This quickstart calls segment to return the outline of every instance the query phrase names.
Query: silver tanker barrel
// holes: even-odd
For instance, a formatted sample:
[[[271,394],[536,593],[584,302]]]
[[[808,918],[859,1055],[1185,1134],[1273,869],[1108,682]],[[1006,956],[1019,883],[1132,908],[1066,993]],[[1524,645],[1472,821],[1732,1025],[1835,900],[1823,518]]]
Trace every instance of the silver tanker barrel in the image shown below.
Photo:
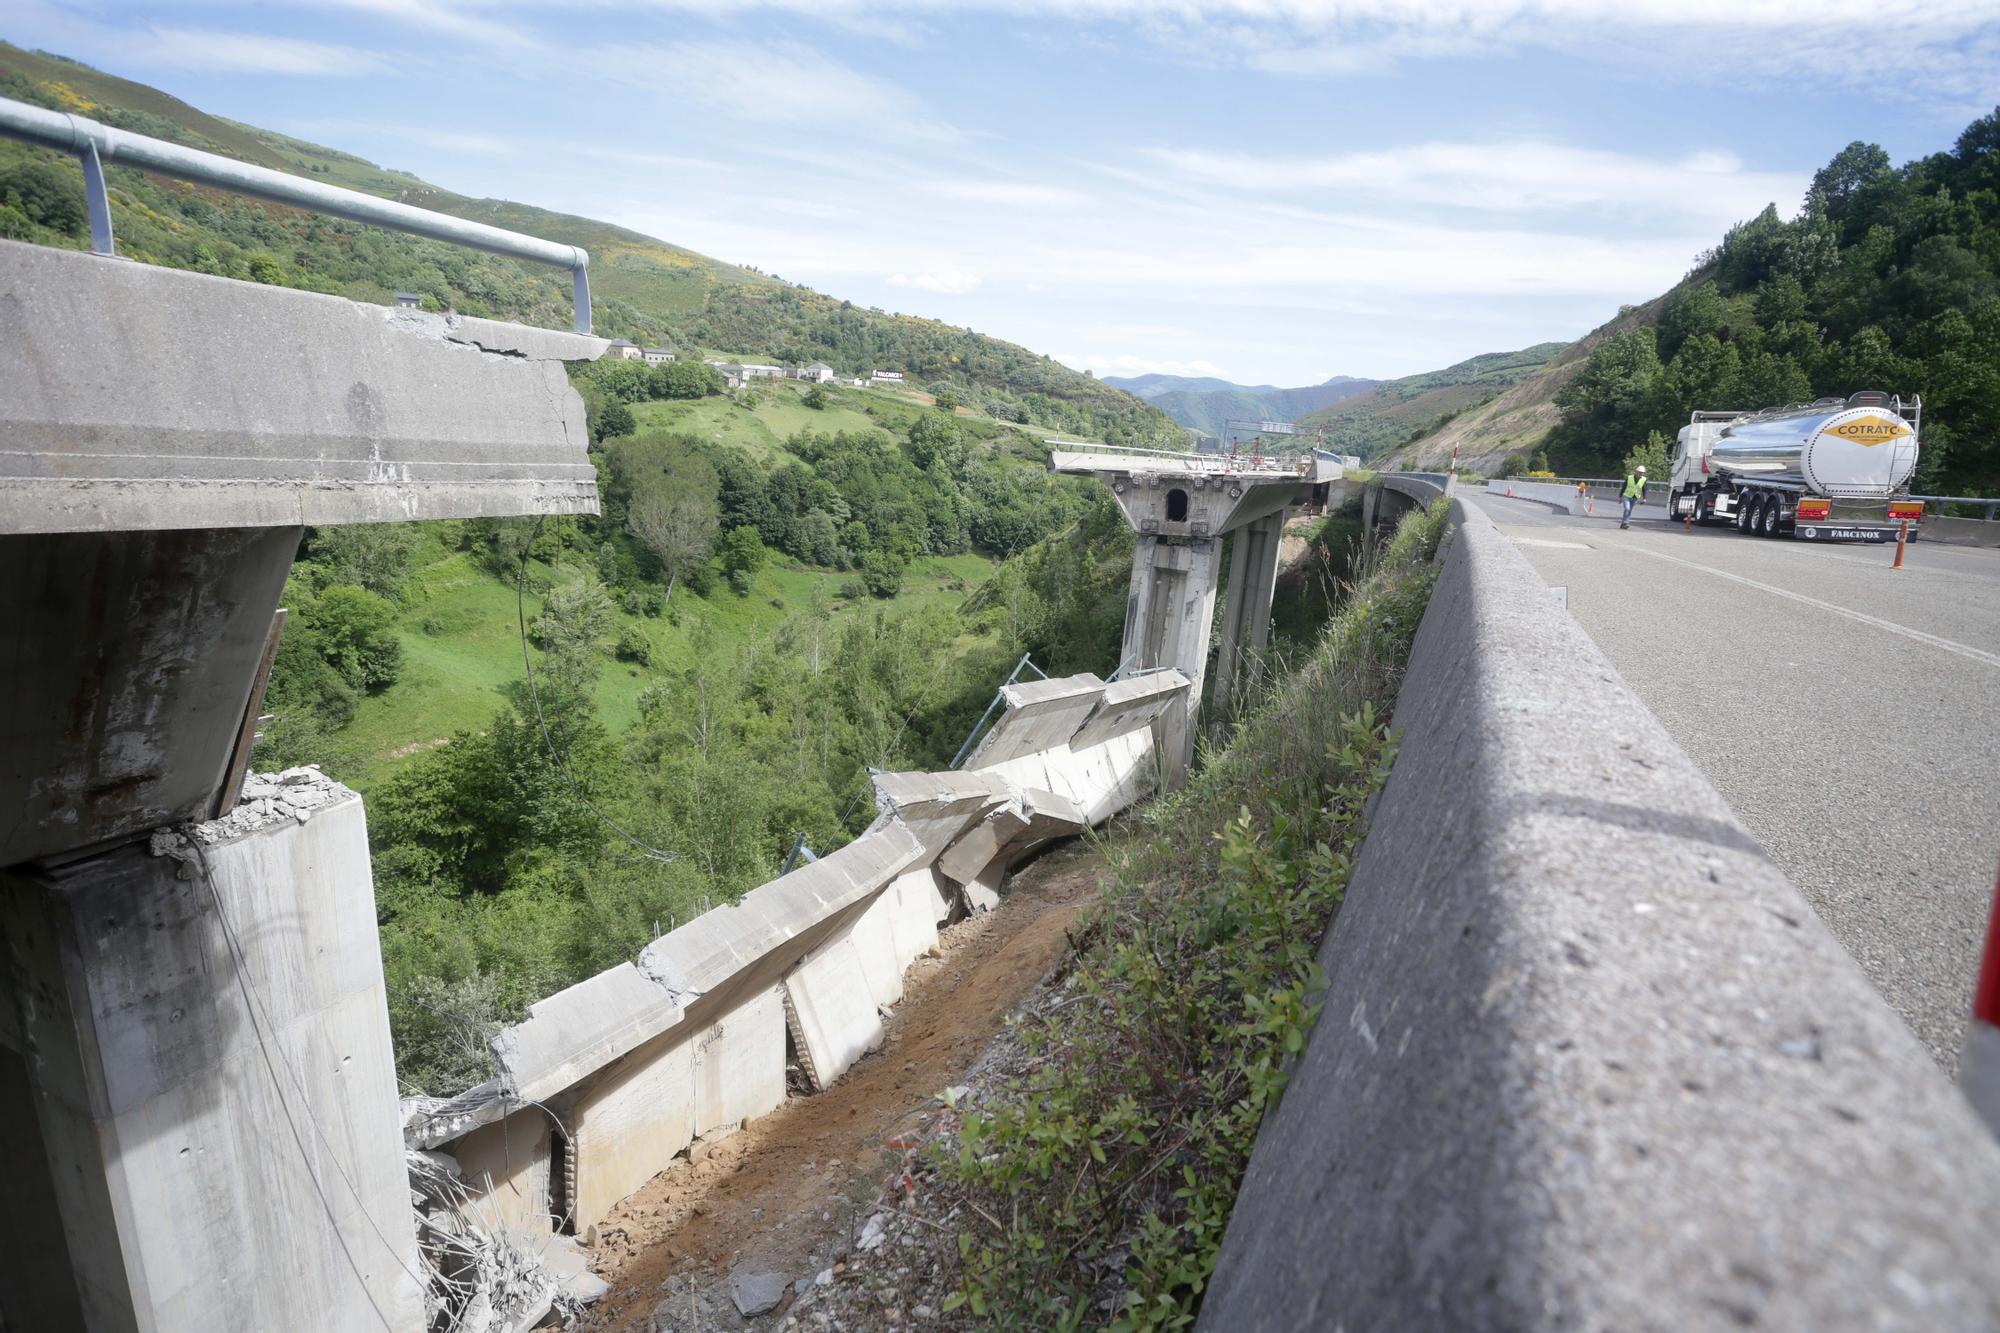
[[[1919,408],[1881,394],[1870,393],[1744,417],[1727,426],[1711,448],[1711,467],[1743,479],[1800,483],[1814,493],[1831,497],[1882,498],[1904,489],[1914,472],[1918,453],[1915,417]]]

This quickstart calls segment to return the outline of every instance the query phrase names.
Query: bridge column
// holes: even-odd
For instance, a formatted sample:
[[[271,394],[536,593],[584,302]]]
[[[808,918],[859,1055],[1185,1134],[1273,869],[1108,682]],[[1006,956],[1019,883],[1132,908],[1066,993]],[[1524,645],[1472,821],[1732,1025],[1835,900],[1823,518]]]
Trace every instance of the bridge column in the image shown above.
[[[1220,562],[1220,539],[1200,538],[1177,542],[1142,533],[1135,549],[1123,643],[1127,671],[1172,666],[1187,677],[1191,686],[1181,700],[1168,708],[1155,723],[1159,751],[1166,763],[1168,786],[1178,786],[1193,756],[1194,716],[1199,706],[1213,621]]]
[[[1222,634],[1217,656],[1216,698],[1226,708],[1232,690],[1248,683],[1257,671],[1255,656],[1267,646],[1278,562],[1286,511],[1282,510],[1241,527],[1231,538],[1231,563]],[[1249,676],[1239,680],[1246,670],[1245,656],[1252,658],[1248,666]]]
[[[5,944],[4,1020],[0,1020],[0,1171],[18,1192],[0,1232],[32,1239],[35,1262],[0,1265],[0,1305],[10,1328],[243,1332],[284,1328],[413,1333],[424,1325],[361,799],[323,777],[302,779],[196,833],[219,840],[196,855],[191,842],[133,842],[78,861],[16,868],[0,876],[0,938]]]

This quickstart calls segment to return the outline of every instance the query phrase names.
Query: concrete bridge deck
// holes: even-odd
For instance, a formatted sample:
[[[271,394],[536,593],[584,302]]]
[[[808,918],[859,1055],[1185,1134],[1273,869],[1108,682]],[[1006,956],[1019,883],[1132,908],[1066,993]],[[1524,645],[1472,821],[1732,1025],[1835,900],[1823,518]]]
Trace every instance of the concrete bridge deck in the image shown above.
[[[1642,515],[1629,532],[1617,529],[1616,506],[1600,502],[1596,517],[1566,516],[1530,500],[1471,495],[1550,585],[1566,586],[1569,609],[1641,699],[1706,775],[1943,1067],[1956,1067],[2000,849],[2000,552],[1918,543],[1895,572],[1890,549],[1874,546],[1821,547],[1747,537],[1725,528],[1694,530]]]

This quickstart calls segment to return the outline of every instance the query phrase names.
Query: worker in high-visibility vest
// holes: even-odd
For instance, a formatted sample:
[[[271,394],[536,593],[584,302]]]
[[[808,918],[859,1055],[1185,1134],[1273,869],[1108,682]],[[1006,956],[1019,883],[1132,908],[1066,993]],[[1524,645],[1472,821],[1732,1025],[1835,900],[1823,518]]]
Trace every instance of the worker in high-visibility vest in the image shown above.
[[[1636,504],[1643,499],[1646,483],[1646,469],[1644,465],[1639,465],[1626,476],[1621,493],[1622,508],[1620,528],[1629,529],[1631,515]]]

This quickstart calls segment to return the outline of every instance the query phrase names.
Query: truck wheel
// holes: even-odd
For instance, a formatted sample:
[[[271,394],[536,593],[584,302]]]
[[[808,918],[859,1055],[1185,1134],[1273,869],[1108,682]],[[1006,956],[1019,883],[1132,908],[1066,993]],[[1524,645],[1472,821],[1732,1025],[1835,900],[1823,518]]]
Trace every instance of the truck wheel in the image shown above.
[[[1736,518],[1736,526],[1739,532],[1749,534],[1755,531],[1761,508],[1761,497],[1747,492],[1739,496]]]
[[[1708,527],[1713,521],[1713,499],[1705,493],[1696,493],[1692,502],[1694,523],[1698,526]]]
[[[1760,512],[1761,534],[1768,538],[1776,538],[1781,534],[1783,500],[1775,494],[1767,497]]]

